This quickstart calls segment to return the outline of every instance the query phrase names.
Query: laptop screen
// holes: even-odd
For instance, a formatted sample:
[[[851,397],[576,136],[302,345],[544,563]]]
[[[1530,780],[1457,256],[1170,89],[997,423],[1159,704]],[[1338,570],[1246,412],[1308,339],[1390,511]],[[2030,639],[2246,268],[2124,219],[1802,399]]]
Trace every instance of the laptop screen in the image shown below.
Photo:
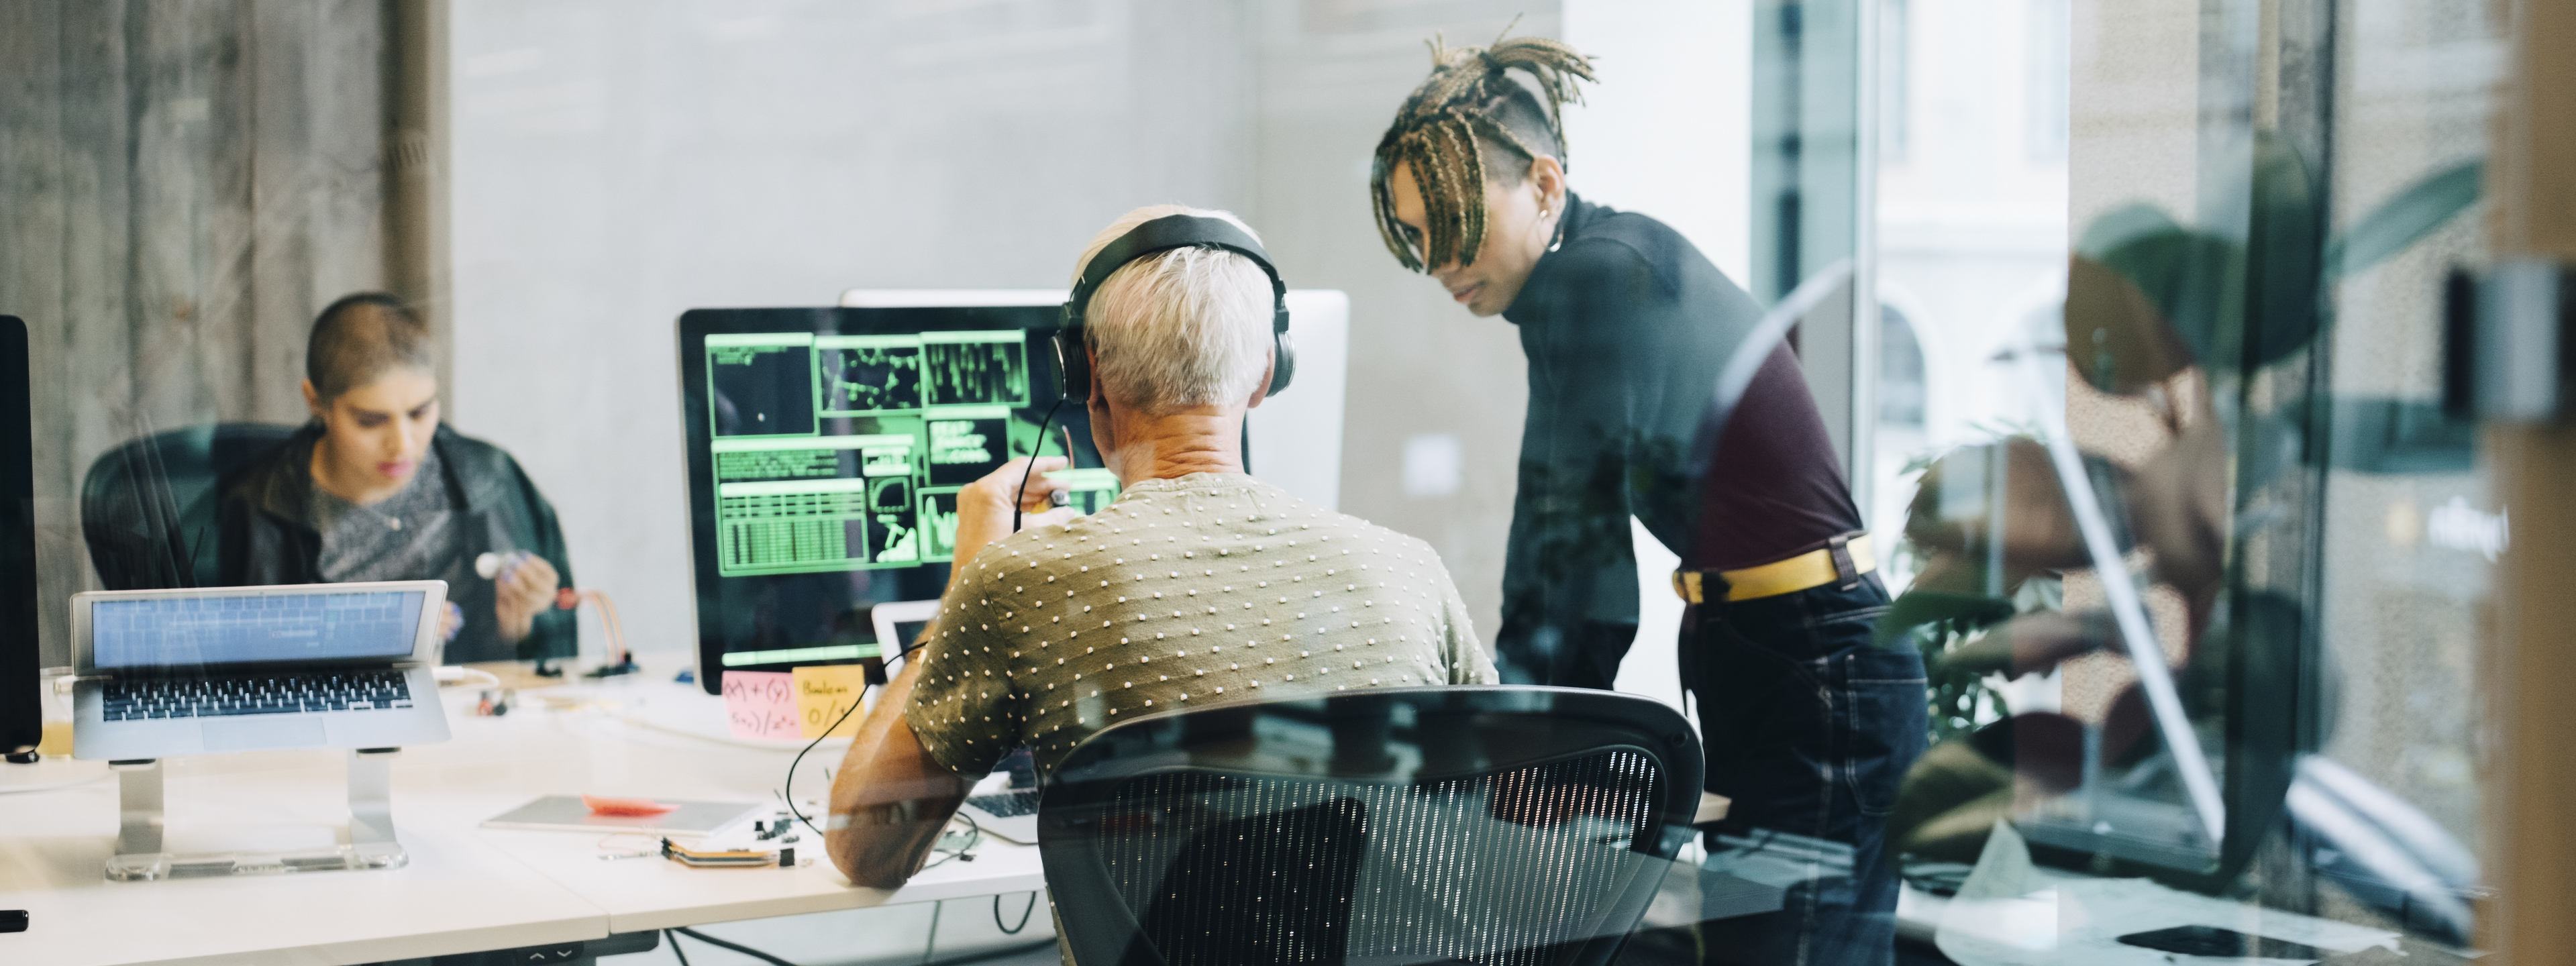
[[[90,614],[94,665],[103,669],[294,661],[400,658],[411,654],[426,594],[420,591],[380,591],[192,597],[158,597],[95,601]]]

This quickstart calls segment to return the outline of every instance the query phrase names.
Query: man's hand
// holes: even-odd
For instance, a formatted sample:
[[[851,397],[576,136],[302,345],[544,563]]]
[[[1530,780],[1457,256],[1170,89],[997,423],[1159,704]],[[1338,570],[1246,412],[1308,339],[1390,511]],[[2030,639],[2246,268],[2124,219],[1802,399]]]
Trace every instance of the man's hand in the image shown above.
[[[1011,534],[1013,508],[1023,511],[1022,527],[1066,522],[1076,516],[1071,509],[1056,504],[1069,495],[1069,485],[1047,475],[1069,465],[1065,457],[1036,457],[1013,460],[961,489],[958,496],[958,518],[951,583],[987,544]]]
[[[560,581],[559,574],[545,558],[529,554],[495,581],[495,609],[503,640],[514,643],[524,639],[531,632],[534,617],[553,607]]]
[[[1070,465],[1065,457],[1046,456],[1015,459],[962,488],[960,495],[960,514],[967,513],[970,502],[978,511],[998,513],[1006,516],[1015,504],[1026,513],[1037,514],[1058,509],[1058,500],[1069,495],[1069,484],[1048,476]]]

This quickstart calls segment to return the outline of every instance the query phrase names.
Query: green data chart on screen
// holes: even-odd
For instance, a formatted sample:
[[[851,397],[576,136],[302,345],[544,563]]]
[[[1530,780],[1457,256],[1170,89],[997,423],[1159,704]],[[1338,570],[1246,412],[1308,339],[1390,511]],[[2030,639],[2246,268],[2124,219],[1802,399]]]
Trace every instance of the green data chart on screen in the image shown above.
[[[1026,333],[1019,330],[863,335],[795,333],[710,334],[705,343],[720,575],[741,576],[906,567],[952,559],[958,489],[1036,446],[1037,425],[1013,413],[1032,404]],[[1116,483],[1105,471],[1076,472],[1076,506],[1088,511],[1115,499]]]

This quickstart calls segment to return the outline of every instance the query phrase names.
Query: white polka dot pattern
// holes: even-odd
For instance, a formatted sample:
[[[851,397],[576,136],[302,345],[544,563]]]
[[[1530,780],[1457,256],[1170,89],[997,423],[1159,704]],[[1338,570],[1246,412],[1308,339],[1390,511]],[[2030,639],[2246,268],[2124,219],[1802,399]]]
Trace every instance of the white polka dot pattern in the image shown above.
[[[953,586],[920,656],[925,663],[905,717],[932,757],[962,774],[981,774],[1016,746],[1030,744],[1040,767],[1050,769],[1084,736],[1125,717],[1226,701],[1373,687],[1492,683],[1498,679],[1443,565],[1424,542],[1296,499],[1246,475],[1195,474],[1181,479],[1140,481],[1102,512],[1061,525],[1032,528],[987,547]]]

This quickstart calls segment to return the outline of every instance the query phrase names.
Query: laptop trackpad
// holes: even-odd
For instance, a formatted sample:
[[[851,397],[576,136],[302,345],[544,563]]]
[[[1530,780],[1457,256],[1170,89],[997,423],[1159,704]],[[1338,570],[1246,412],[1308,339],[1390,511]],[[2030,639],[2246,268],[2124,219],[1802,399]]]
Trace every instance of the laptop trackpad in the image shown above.
[[[260,718],[240,717],[201,722],[203,738],[207,751],[228,751],[312,747],[325,744],[325,727],[319,716],[301,715],[279,715]]]

